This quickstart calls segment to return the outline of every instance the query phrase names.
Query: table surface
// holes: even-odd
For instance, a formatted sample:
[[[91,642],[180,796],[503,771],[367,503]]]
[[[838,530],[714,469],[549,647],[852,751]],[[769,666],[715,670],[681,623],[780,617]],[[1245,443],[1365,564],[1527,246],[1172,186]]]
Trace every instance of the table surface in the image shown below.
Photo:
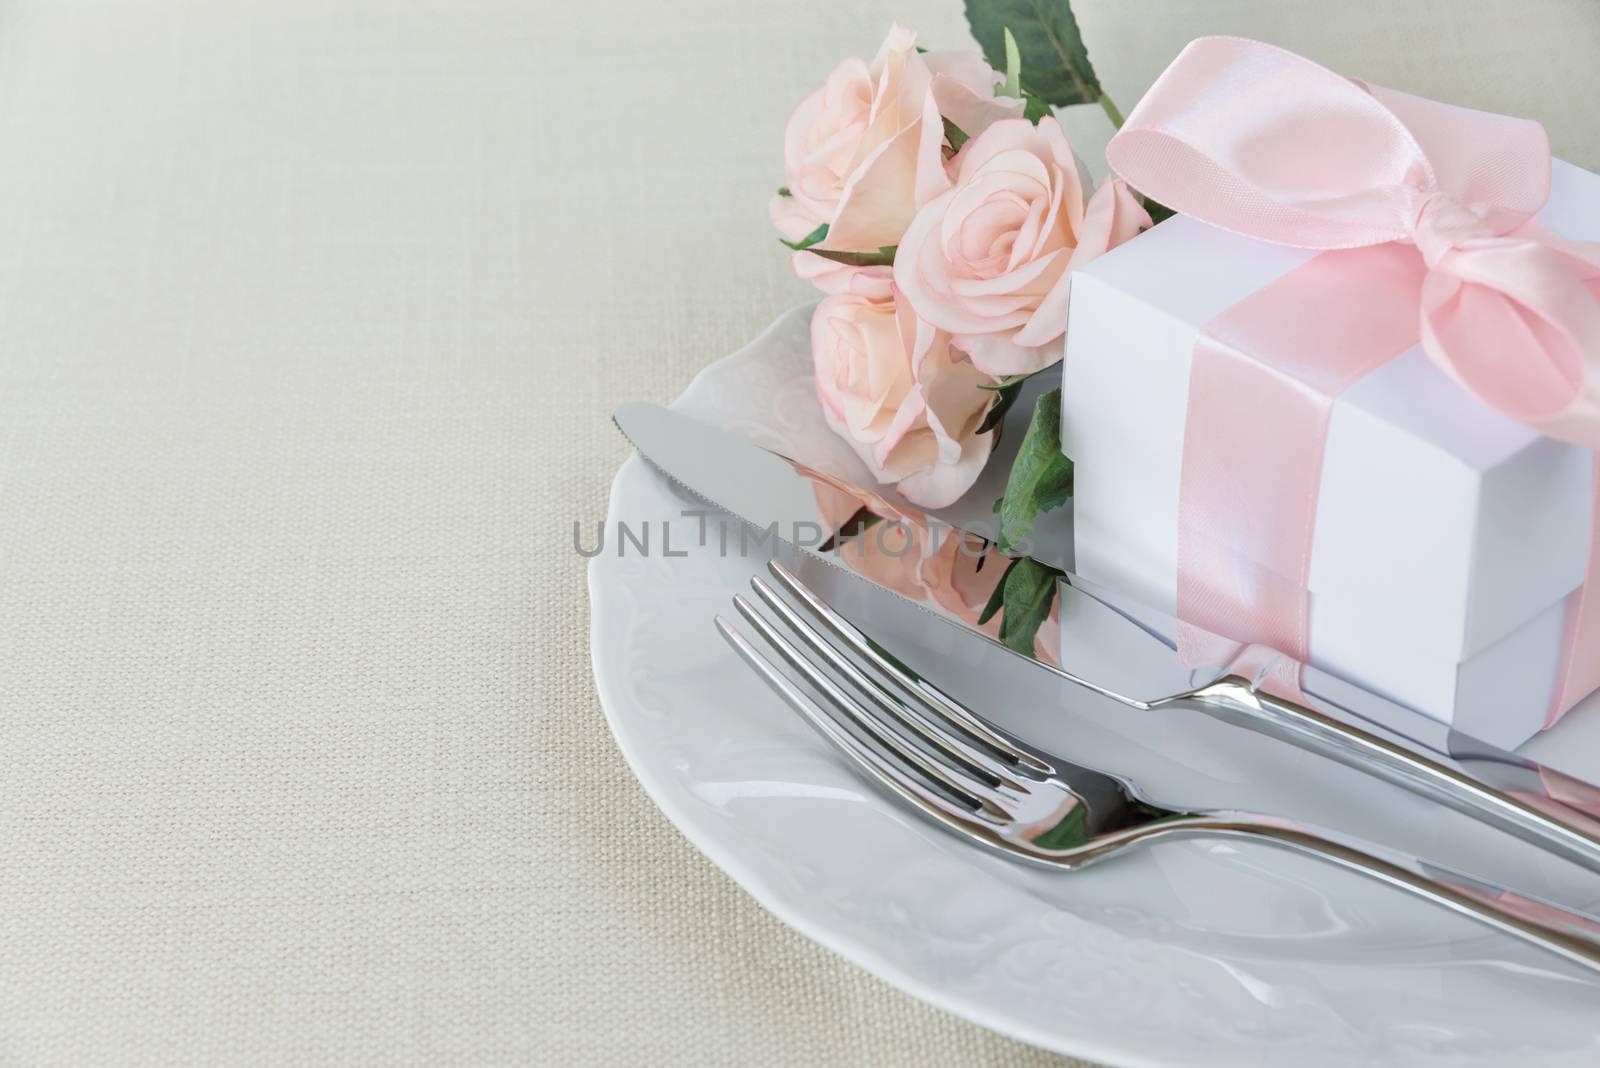
[[[457,2],[20,0],[0,6],[0,668],[0,946],[0,1062],[21,1064],[416,1063],[957,1065],[1063,1063],[925,1007],[784,929],[684,842],[631,780],[603,724],[589,675],[583,562],[572,549],[572,524],[597,522],[624,448],[606,415],[624,398],[669,399],[700,368],[806,297],[767,228],[764,201],[781,179],[779,133],[789,108],[844,54],[871,52],[896,14],[938,47],[965,43],[959,0]],[[1600,166],[1593,106],[1600,11],[1590,0],[1077,1],[1103,80],[1125,108],[1188,37],[1231,31],[1273,39],[1381,83],[1546,120],[1560,155]]]

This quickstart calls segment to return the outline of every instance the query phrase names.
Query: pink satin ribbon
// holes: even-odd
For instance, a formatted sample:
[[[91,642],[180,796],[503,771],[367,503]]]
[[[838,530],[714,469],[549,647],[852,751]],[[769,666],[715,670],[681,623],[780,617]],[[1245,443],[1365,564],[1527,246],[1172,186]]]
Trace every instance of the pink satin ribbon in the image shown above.
[[[1111,168],[1140,191],[1195,218],[1256,239],[1323,252],[1223,313],[1203,330],[1193,358],[1180,507],[1178,610],[1191,623],[1307,660],[1310,650],[1307,580],[1330,405],[1348,386],[1419,342],[1437,366],[1488,405],[1552,438],[1600,448],[1600,243],[1562,240],[1532,220],[1549,195],[1550,157],[1545,131],[1536,122],[1459,108],[1346,79],[1294,53],[1255,41],[1217,37],[1195,40],[1163,73],[1107,148]],[[1599,504],[1588,581],[1574,598],[1567,653],[1554,704],[1555,716],[1600,685],[1600,509]]]
[[[1547,728],[1584,698],[1600,688],[1600,454],[1596,455],[1594,487],[1594,513],[1591,522],[1592,535],[1585,585],[1570,603],[1566,645],[1557,693],[1545,725]]]

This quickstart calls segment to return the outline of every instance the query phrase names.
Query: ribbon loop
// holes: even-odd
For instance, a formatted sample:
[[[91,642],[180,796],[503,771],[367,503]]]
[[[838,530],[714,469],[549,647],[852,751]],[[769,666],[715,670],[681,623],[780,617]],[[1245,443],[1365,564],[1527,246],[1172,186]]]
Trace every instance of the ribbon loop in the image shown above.
[[[1530,227],[1528,231],[1502,237],[1467,239],[1446,249],[1432,265],[1421,292],[1421,337],[1426,352],[1460,385],[1498,410],[1549,437],[1600,450],[1600,375],[1595,372],[1600,348],[1600,243],[1564,241]]]
[[[1411,229],[1413,192],[1428,193],[1437,188],[1431,164],[1409,129],[1362,86],[1295,54],[1254,41],[1211,36],[1190,43],[1153,85],[1107,148],[1109,166],[1137,188],[1166,205],[1224,229],[1276,243],[1319,249],[1361,247],[1405,238]]]

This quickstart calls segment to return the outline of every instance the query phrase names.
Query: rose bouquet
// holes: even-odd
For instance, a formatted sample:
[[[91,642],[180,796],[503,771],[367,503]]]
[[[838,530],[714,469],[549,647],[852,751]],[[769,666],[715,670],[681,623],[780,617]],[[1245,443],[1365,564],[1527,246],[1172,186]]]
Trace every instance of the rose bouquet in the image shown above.
[[[1098,102],[1117,125],[1122,116],[1100,89],[1066,0],[1047,7],[1010,0],[966,0],[969,24],[983,51],[940,52],[919,48],[914,32],[895,24],[872,60],[846,59],[795,109],[783,133],[785,180],[769,209],[796,272],[825,294],[810,324],[816,391],[827,421],[881,481],[915,504],[936,509],[958,500],[976,481],[1024,381],[1059,364],[1063,354],[1069,272],[1152,224],[1146,205],[1118,178],[1092,189],[1051,107]],[[1035,516],[1071,496],[1072,464],[1059,452],[1059,394],[1042,396],[996,512],[1001,549],[1025,535]],[[1002,638],[1029,649],[1049,609],[1039,610],[1039,591],[1055,587],[1042,565],[1023,559],[1001,585]]]

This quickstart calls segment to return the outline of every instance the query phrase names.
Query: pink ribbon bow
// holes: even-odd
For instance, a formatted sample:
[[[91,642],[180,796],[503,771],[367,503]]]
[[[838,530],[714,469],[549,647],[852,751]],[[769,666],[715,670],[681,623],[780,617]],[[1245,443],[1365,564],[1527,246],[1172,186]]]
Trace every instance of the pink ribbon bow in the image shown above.
[[[1600,449],[1600,243],[1562,240],[1531,220],[1549,195],[1550,157],[1547,136],[1539,123],[1460,108],[1348,79],[1284,49],[1245,39],[1209,36],[1190,43],[1148,92],[1106,150],[1111,167],[1137,189],[1172,208],[1219,227],[1265,241],[1310,249],[1347,249],[1402,241],[1416,246],[1427,268],[1422,287],[1420,337],[1430,359],[1486,404],[1550,437]]]

